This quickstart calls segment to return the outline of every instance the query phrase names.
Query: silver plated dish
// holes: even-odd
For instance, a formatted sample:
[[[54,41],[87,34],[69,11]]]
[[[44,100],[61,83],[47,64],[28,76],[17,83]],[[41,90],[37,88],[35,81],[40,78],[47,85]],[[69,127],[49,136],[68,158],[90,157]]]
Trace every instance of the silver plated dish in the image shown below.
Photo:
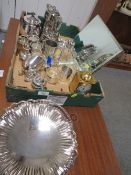
[[[0,119],[0,174],[3,175],[64,175],[68,170],[73,163],[77,155],[77,148],[76,135],[73,129],[72,121],[66,111],[61,107],[57,105],[50,101],[44,100],[30,100],[26,101],[22,101],[18,103],[14,104],[10,107],[6,109]]]

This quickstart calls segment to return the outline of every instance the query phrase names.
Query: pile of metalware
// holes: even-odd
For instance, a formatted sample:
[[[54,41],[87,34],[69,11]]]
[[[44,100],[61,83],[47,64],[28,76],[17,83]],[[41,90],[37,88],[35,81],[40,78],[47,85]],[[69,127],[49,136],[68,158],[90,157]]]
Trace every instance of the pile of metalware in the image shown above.
[[[17,49],[19,57],[22,60],[23,72],[26,82],[31,82],[33,88],[37,89],[41,89],[54,90],[58,92],[71,93],[78,92],[86,94],[91,89],[91,85],[96,82],[92,75],[92,67],[94,68],[98,63],[90,59],[93,54],[97,52],[97,48],[93,45],[84,46],[78,54],[75,50],[75,43],[73,39],[68,37],[60,36],[59,32],[62,23],[62,19],[58,11],[55,6],[48,4],[47,7],[44,18],[44,24],[42,27],[41,21],[35,13],[24,12],[21,16],[20,23],[20,34],[18,38],[17,45]]]

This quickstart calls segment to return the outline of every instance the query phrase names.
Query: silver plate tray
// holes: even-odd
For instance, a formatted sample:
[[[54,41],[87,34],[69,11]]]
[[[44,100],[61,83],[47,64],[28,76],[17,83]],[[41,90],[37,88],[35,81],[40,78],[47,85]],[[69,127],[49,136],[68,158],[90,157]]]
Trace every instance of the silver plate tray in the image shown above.
[[[50,101],[44,100],[29,100],[27,101],[22,101],[18,103],[14,104],[10,107],[6,109],[0,119],[0,175],[61,175],[65,174],[73,163],[77,155],[77,148],[76,135],[73,129],[72,121],[66,111],[61,107],[57,105]]]

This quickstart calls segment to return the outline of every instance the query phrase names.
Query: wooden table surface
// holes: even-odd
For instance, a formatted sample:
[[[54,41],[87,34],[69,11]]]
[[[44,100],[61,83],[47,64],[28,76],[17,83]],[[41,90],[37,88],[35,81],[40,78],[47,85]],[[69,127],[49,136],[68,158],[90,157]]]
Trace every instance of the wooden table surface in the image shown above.
[[[98,104],[97,106],[92,108],[84,107],[65,107],[65,108],[69,113],[71,116],[72,120],[74,124],[74,128],[77,135],[78,147],[78,156],[75,162],[74,167],[73,165],[67,174],[68,175],[119,175],[121,174],[119,164],[117,159],[108,133],[102,115],[102,114]],[[4,69],[4,75],[0,80],[0,112],[1,114],[4,109],[4,108],[10,105],[10,103],[6,101],[5,87],[5,83],[7,74],[11,61],[12,55],[13,55],[14,47],[16,40],[16,32],[18,27],[19,21],[14,19],[11,19],[9,24],[8,31],[6,37],[6,41],[3,48],[3,51],[0,58],[0,69]]]

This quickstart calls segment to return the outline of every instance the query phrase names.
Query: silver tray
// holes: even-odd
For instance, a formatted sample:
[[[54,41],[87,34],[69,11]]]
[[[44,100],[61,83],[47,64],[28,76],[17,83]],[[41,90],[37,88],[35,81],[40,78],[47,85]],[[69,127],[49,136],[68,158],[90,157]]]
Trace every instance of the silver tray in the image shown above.
[[[65,174],[73,163],[77,155],[77,148],[76,135],[73,129],[72,121],[66,111],[61,107],[57,105],[50,101],[44,100],[30,100],[26,101],[22,101],[13,105],[5,110],[4,114],[0,117],[0,175],[61,175]]]

